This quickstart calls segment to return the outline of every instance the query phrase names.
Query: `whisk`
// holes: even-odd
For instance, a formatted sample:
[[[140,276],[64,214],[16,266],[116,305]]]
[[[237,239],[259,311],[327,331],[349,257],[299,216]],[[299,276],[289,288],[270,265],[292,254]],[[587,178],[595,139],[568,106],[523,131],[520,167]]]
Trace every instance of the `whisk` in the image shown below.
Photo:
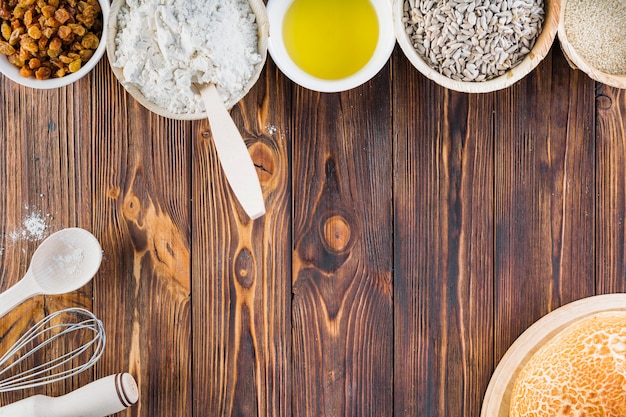
[[[6,392],[35,387],[59,381],[73,376],[80,373],[89,368],[98,361],[102,354],[106,343],[106,335],[101,321],[90,311],[80,308],[69,308],[50,314],[38,322],[16,341],[11,347],[0,359],[0,392]],[[58,350],[57,356],[47,360],[43,363],[25,370],[20,367],[28,359],[39,353],[46,357],[50,348],[55,355]],[[54,323],[57,318],[71,315],[75,317],[74,322]],[[80,346],[70,346],[77,338]]]

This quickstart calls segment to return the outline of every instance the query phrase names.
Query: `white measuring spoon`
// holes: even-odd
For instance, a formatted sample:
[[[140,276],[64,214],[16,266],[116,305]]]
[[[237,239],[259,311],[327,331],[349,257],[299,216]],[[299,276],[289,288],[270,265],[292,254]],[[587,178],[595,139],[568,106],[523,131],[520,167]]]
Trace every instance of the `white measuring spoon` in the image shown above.
[[[68,228],[54,233],[42,242],[33,255],[30,265],[24,277],[14,285],[0,295],[0,318],[27,299],[36,295],[48,295],[68,293],[82,287],[91,280],[98,270],[102,259],[102,249],[97,239],[88,231],[78,228]]]
[[[222,168],[234,194],[245,211],[251,219],[255,219],[265,214],[265,206],[258,176],[248,150],[240,133],[225,107],[214,84],[196,85],[204,102],[214,142]]]
[[[138,387],[134,378],[128,373],[112,375],[99,379],[65,395],[58,397],[51,397],[43,395],[32,396],[0,408],[0,417],[105,417],[119,412],[136,403],[139,397]]]

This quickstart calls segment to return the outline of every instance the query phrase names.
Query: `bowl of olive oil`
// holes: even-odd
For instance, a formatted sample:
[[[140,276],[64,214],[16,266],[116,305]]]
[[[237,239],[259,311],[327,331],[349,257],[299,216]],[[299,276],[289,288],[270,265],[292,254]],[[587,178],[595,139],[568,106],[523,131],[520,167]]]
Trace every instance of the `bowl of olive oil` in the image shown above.
[[[352,89],[366,82],[378,73],[386,63],[393,50],[396,40],[393,28],[392,12],[389,0],[269,0],[267,7],[270,26],[268,49],[271,57],[281,71],[290,79],[303,87],[319,92],[337,92]]]

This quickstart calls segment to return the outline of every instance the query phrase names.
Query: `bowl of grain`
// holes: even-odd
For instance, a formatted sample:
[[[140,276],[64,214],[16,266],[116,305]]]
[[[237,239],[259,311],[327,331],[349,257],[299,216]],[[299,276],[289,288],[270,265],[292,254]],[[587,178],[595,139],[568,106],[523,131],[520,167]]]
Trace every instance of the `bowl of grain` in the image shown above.
[[[102,57],[106,49],[106,34],[103,29],[109,13],[109,0],[19,0],[17,1],[0,1],[0,73],[18,84],[37,89],[52,89],[68,85],[82,78],[92,70]]]
[[[626,88],[626,0],[562,0],[558,37],[563,51],[572,67],[582,70],[593,79],[602,83],[619,88]]]
[[[406,56],[418,71],[441,86],[460,92],[481,93],[503,89],[517,82],[533,70],[548,53],[557,34],[560,6],[560,0],[407,0],[393,0],[394,26],[398,43]]]
[[[261,74],[267,55],[268,22],[266,9],[262,0],[148,0],[140,2],[129,0],[113,0],[107,27],[107,54],[114,74],[129,94],[145,107],[164,117],[182,120],[198,120],[208,117],[198,89],[203,85],[214,84],[226,108],[230,109],[248,93]]]

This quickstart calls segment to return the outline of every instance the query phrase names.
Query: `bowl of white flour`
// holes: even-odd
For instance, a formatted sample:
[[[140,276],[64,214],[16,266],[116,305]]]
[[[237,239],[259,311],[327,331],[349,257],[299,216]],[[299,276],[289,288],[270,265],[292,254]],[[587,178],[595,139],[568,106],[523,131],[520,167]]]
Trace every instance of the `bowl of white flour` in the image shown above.
[[[129,93],[146,108],[164,117],[183,120],[197,120],[207,118],[204,104],[196,86],[211,83],[216,85],[219,94],[228,110],[246,95],[258,79],[265,63],[267,54],[268,22],[266,9],[262,0],[113,0],[107,26],[107,54],[114,74]]]

